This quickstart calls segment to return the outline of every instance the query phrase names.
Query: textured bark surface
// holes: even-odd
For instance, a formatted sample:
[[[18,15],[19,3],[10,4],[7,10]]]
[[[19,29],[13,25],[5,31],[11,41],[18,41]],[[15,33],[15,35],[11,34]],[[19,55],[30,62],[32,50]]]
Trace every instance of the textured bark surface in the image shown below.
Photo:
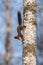
[[[36,1],[34,0],[24,0],[24,24],[26,25],[26,29],[24,31],[24,39],[25,37],[24,44],[24,56],[23,54],[24,58],[23,56],[24,61],[24,65],[36,65],[36,55],[35,51],[36,47]]]

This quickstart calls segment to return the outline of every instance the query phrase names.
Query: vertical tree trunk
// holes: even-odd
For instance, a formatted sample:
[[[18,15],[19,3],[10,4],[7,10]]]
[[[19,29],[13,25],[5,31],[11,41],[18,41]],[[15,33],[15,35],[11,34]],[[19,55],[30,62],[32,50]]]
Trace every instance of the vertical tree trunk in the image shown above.
[[[10,29],[11,31],[10,27],[11,29],[10,24],[10,15],[9,4],[8,0],[6,0],[6,7],[7,19],[7,32],[6,43],[6,65],[9,65],[10,55]]]

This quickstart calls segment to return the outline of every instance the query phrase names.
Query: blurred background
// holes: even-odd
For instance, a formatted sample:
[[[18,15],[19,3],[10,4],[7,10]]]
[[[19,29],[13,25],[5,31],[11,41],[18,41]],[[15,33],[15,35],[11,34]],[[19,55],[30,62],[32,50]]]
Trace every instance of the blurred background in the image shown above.
[[[26,26],[26,29],[24,30],[24,41],[23,41],[24,43],[23,43],[23,47],[25,48],[23,49],[23,65],[36,65],[36,53],[35,53],[35,50],[36,50],[36,0],[24,0],[24,24]],[[7,24],[8,24],[8,28],[7,28],[8,34],[10,32],[10,15],[9,15],[10,13],[8,9],[8,7],[7,7],[7,21],[9,22]],[[8,51],[10,48],[9,48],[9,44],[6,45],[6,50]],[[6,59],[8,61],[9,60],[9,54],[7,54]],[[7,6],[9,5],[9,3],[6,3]],[[6,42],[9,43],[9,42]],[[8,41],[8,40],[7,41]]]

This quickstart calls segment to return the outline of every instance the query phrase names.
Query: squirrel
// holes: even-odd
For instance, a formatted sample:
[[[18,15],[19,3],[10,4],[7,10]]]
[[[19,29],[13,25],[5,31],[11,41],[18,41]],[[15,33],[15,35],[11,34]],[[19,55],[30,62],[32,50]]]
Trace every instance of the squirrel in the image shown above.
[[[20,11],[19,10],[17,16],[18,14],[18,22],[19,26],[17,28],[18,35],[13,38],[20,40],[20,37],[23,41],[24,39],[23,34],[20,32],[27,27],[26,26],[22,26],[22,20]]]

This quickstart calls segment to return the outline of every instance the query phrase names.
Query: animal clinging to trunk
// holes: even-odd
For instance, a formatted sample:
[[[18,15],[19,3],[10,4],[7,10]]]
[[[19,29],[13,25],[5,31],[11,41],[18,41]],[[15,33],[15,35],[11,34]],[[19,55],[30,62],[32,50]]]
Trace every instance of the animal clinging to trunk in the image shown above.
[[[17,16],[18,14],[18,22],[19,26],[17,28],[18,35],[13,38],[17,39],[20,40],[20,39],[24,40],[23,34],[20,32],[27,27],[26,26],[22,26],[22,19],[20,11],[19,10]]]

